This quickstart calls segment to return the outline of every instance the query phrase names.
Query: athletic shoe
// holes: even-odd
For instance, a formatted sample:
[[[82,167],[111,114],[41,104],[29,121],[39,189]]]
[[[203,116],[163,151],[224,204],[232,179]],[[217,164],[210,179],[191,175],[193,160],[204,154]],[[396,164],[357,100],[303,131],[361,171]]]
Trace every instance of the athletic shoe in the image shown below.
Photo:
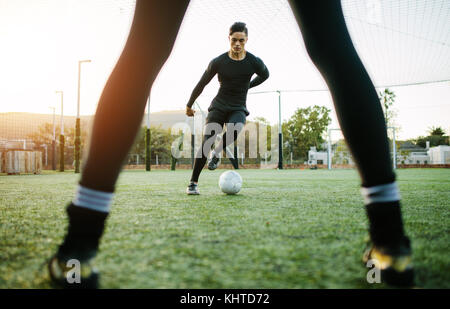
[[[374,267],[380,270],[381,278],[381,282],[394,286],[406,287],[410,287],[414,285],[414,273],[412,261],[412,252],[409,239],[406,236],[403,243],[395,247],[385,246],[377,246],[371,243],[370,242],[363,256],[363,261],[366,267],[369,260],[374,260]]]
[[[99,286],[99,272],[93,265],[92,260],[80,261],[77,259],[60,259],[56,253],[48,263],[48,269],[52,282],[58,286],[67,289],[97,289]],[[79,261],[79,273],[77,274],[76,266]]]
[[[211,170],[215,170],[220,164],[220,159],[214,155],[213,155],[211,159],[209,160],[208,165],[208,169]]]
[[[48,263],[48,268],[50,277],[54,283],[63,288],[88,289],[94,289],[98,288],[99,276],[97,269],[93,266],[93,261],[97,253],[99,241],[92,238],[78,237],[69,237],[66,235],[64,242],[60,245],[56,254],[52,257]]]
[[[71,203],[66,209],[68,215],[69,223],[67,232],[62,243],[58,248],[57,252],[53,255],[48,263],[48,271],[53,282],[59,286],[65,288],[98,288],[99,274],[93,265],[93,261],[97,253],[101,236],[103,232],[106,218],[108,214],[77,206]]]
[[[186,192],[189,195],[198,195],[200,194],[198,188],[198,184],[194,183],[195,182],[190,182],[189,186],[187,187]]]

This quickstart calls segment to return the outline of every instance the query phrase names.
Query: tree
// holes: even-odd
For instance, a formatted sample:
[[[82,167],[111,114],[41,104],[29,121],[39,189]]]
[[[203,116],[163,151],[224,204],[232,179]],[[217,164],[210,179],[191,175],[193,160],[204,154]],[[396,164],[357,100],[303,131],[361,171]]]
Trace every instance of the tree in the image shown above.
[[[262,117],[255,117],[253,120],[253,122],[263,124],[267,126],[270,126],[270,123],[266,118]]]
[[[45,123],[39,127],[37,131],[27,136],[35,143],[36,147],[42,148],[40,145],[47,144],[49,148],[52,144],[53,138],[53,123]],[[65,164],[72,164],[74,159],[75,132],[75,127],[65,127],[65,137],[64,158]],[[59,146],[60,126],[56,124],[55,129],[56,146],[56,150],[57,162],[59,159]],[[81,152],[87,143],[87,130],[81,130]],[[49,159],[51,159],[51,151],[49,151]]]
[[[443,136],[445,135],[445,131],[440,127],[436,127],[432,126],[433,127],[429,128],[429,135],[432,136]]]
[[[383,110],[387,127],[391,127],[394,126],[394,119],[396,115],[396,112],[392,109],[393,103],[394,105],[396,94],[392,91],[391,91],[387,88],[385,88],[383,92],[379,92],[379,98],[382,105]]]
[[[28,138],[32,140],[35,143],[36,147],[40,147],[43,144],[51,145],[53,140],[53,124],[51,123],[44,123],[43,125],[39,126],[38,130],[28,135]],[[58,139],[60,130],[59,126],[56,126],[55,131],[56,137],[55,137],[58,142]]]
[[[315,106],[304,108],[298,108],[288,121],[283,123],[282,126],[284,141],[287,142],[289,147],[285,147],[284,151],[286,156],[292,151],[294,156],[303,160],[305,160],[310,147],[314,146],[318,150],[322,150],[322,145],[325,141],[323,135],[331,121],[330,115],[331,110],[323,106],[313,105]]]
[[[434,126],[429,129],[429,136],[424,137],[420,135],[417,139],[413,140],[415,144],[421,147],[426,148],[426,141],[430,142],[430,147],[433,147],[441,145],[449,145],[449,136],[445,136],[445,131],[440,127],[434,127]]]
[[[166,130],[160,127],[150,127],[151,135],[151,140],[150,144],[151,152],[151,159],[154,163],[156,160],[157,155],[159,163],[163,162],[168,163],[171,161],[171,149],[172,143],[177,136],[172,136],[170,129]],[[129,153],[134,155],[138,154],[140,157],[145,158],[146,151],[145,135],[146,127],[142,127]]]
[[[349,164],[350,162],[351,154],[348,148],[347,144],[344,139],[341,139],[336,142],[334,151],[334,155],[332,157],[332,164]]]
[[[34,149],[44,151],[46,147],[41,145],[47,145],[47,152],[48,160],[49,164],[54,161],[52,148],[53,134],[53,123],[45,123],[39,127],[37,131],[32,133],[27,136],[27,138],[32,140],[34,144]],[[59,125],[55,129],[56,138],[55,153],[55,165],[59,161],[58,154],[58,150],[59,134],[58,136],[59,129]]]

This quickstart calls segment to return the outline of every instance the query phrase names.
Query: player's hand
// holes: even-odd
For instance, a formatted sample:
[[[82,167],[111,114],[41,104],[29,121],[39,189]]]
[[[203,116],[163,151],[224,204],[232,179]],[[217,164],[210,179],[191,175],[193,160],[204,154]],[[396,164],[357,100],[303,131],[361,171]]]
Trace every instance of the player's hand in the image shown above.
[[[187,106],[186,107],[186,114],[189,118],[190,117],[194,116],[195,112],[196,111],[191,108]]]

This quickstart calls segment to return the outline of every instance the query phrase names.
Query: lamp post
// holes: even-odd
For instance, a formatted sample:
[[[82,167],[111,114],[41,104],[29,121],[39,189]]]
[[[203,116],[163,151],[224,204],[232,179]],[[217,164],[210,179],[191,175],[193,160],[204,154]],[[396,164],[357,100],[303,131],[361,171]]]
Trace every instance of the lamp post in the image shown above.
[[[151,171],[151,163],[150,158],[151,160],[150,154],[151,156],[151,150],[150,146],[151,140],[150,121],[150,94],[148,98],[147,117],[147,126],[145,135],[145,139],[146,143],[145,142],[146,153],[145,157],[146,171]]]
[[[61,108],[60,127],[60,172],[63,172],[64,170],[64,154],[65,142],[64,131],[63,112],[63,91],[56,91],[56,93],[60,93],[61,95]]]
[[[281,91],[277,91],[278,95],[279,111],[279,121],[278,126],[279,134],[278,132],[279,138],[279,152],[278,169],[283,169],[283,157],[282,132],[281,113]]]
[[[392,143],[393,157],[392,159],[393,167],[394,171],[397,167],[396,148],[396,135],[395,137],[396,128],[394,127],[387,127],[387,129],[392,129],[393,138]]]
[[[53,109],[53,131],[52,148],[52,170],[56,170],[56,138],[55,115],[55,107],[48,107],[52,109]]]
[[[78,61],[78,86],[77,107],[77,114],[76,123],[75,144],[75,173],[79,173],[80,171],[80,146],[81,142],[80,129],[80,90],[81,64],[85,62],[91,62],[91,60],[82,60]]]

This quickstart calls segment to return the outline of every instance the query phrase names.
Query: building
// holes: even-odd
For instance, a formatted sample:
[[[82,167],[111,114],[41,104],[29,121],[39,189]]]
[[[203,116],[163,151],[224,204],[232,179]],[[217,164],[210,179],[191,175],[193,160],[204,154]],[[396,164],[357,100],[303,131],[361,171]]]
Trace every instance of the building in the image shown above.
[[[14,149],[21,150],[33,150],[35,147],[35,143],[32,141],[28,139],[22,139],[12,140],[0,139],[0,151],[3,150],[10,150]]]
[[[309,151],[308,152],[308,165],[317,165],[328,164],[328,154],[327,152],[319,151],[316,150],[316,147],[311,147]]]
[[[399,164],[430,164],[430,158],[427,152],[428,148],[424,148],[414,144],[410,141],[405,141],[399,145],[396,155],[398,165]],[[427,146],[429,146],[429,142],[427,142]]]
[[[428,150],[428,154],[430,159],[430,163],[433,164],[450,164],[450,146],[444,145],[438,145],[440,146],[432,147]]]
[[[429,155],[425,152],[412,152],[407,155],[408,156],[402,155],[397,155],[397,163],[404,164],[430,164],[430,159]]]
[[[427,147],[423,148],[412,143],[413,142],[406,141],[400,145],[397,154],[397,162],[400,164],[450,164],[450,146],[446,145],[441,145],[434,147],[429,148],[429,143],[427,140]]]

